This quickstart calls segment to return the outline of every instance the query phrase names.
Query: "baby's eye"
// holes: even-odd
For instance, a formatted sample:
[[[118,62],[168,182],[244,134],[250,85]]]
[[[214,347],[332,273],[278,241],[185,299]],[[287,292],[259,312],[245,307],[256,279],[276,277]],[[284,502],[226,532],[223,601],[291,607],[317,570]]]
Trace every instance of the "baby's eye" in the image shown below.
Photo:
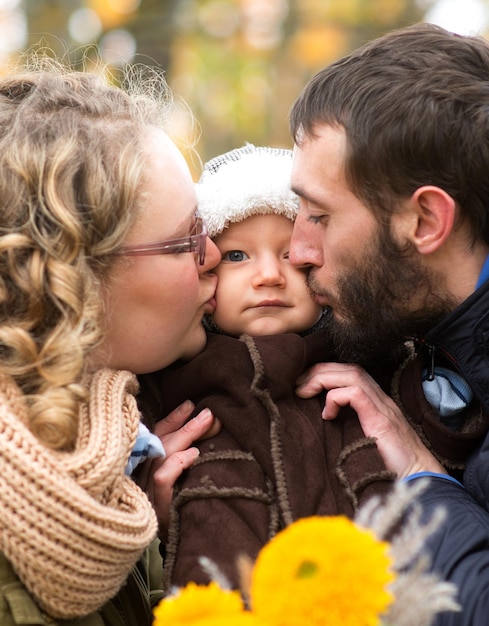
[[[247,254],[244,252],[240,250],[232,250],[227,252],[222,255],[222,260],[237,263],[235,262],[240,262],[249,258]]]

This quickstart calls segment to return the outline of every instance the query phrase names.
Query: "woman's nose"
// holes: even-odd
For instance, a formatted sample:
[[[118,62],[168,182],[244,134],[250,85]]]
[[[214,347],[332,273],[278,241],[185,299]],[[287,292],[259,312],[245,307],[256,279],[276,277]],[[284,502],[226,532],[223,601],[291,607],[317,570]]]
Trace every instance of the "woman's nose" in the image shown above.
[[[211,270],[217,266],[221,260],[221,254],[218,248],[214,242],[208,236],[206,239],[206,248],[204,264],[199,266],[199,271],[203,273]]]

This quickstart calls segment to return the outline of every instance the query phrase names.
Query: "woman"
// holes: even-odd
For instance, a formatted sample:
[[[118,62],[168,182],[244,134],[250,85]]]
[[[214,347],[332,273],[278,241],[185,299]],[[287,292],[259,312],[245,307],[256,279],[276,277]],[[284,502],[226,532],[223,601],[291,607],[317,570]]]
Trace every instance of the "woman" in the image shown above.
[[[142,95],[141,86],[130,92],[111,86],[94,74],[61,71],[54,63],[0,78],[0,623],[5,626],[16,624],[150,625],[151,621],[150,586],[146,548],[157,534],[157,519],[148,498],[124,472],[138,433],[140,417],[136,404],[136,375],[159,369],[180,358],[191,358],[205,346],[205,335],[200,318],[214,308],[215,277],[206,273],[220,260],[218,252],[195,213],[196,203],[193,184],[185,161],[165,131],[168,95],[163,79],[154,75],[150,81],[151,97]],[[166,450],[166,460],[158,459],[148,491],[158,490],[160,521],[164,521],[174,480],[194,460],[197,450],[187,447],[210,428],[213,416],[206,410],[182,428],[193,406],[185,404],[163,421],[159,432]]]

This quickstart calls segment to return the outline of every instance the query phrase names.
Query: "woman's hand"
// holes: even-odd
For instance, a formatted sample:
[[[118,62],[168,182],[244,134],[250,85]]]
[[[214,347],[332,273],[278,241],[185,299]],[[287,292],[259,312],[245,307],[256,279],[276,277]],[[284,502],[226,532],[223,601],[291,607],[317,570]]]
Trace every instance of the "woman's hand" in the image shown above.
[[[220,423],[214,417],[209,409],[204,409],[195,417],[187,422],[194,408],[193,402],[186,401],[165,418],[157,423],[153,432],[161,438],[166,454],[166,459],[153,459],[150,465],[146,489],[149,497],[154,506],[158,518],[160,529],[160,535],[166,533],[168,527],[170,507],[172,499],[174,484],[184,470],[191,466],[199,455],[199,449],[190,445],[195,441],[212,436],[220,430]]]
[[[418,472],[427,471],[438,473],[446,473],[444,468],[424,445],[396,404],[360,366],[347,364],[323,363],[314,366],[299,378],[296,393],[301,397],[311,397],[325,389],[327,390],[326,401],[323,411],[323,419],[328,420],[337,418],[340,407],[350,405],[357,413],[363,430],[366,436],[375,438],[380,453],[388,469],[396,473],[399,479]]]

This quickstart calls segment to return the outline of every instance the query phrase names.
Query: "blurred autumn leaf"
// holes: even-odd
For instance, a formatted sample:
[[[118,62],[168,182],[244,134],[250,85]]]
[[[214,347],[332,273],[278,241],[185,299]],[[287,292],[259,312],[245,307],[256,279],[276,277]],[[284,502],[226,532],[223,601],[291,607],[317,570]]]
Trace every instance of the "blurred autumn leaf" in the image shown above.
[[[116,68],[123,62],[128,61],[163,67],[177,99],[174,119],[175,137],[182,147],[188,142],[194,142],[199,155],[204,160],[249,141],[261,145],[291,146],[287,115],[292,103],[309,78],[322,67],[364,42],[389,30],[422,20],[433,0],[25,0],[3,0],[25,15],[27,34],[24,47],[41,44],[79,64],[105,62]],[[200,164],[190,151],[186,152],[195,177],[200,174]],[[193,112],[198,123],[197,128],[188,108]],[[3,18],[0,7],[0,27]]]

